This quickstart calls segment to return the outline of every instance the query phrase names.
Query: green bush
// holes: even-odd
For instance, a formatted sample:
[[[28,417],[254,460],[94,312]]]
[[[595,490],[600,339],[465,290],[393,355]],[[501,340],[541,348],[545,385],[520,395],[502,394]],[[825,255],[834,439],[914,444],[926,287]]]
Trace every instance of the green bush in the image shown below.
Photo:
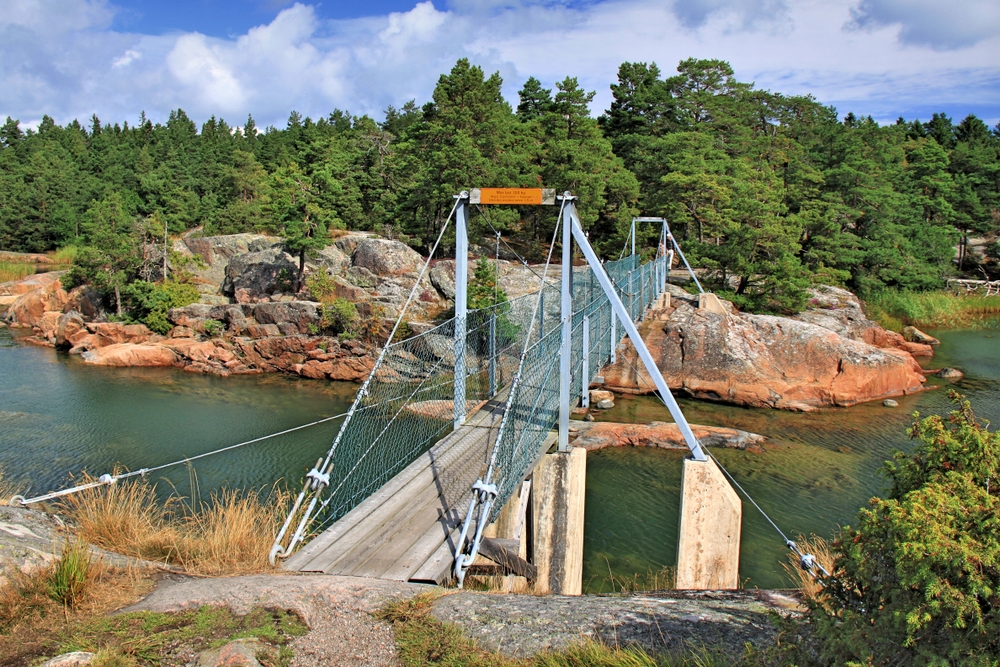
[[[323,305],[322,310],[322,322],[323,328],[328,330],[335,335],[351,333],[358,319],[358,311],[355,304],[343,297],[339,297]]]
[[[313,300],[324,303],[330,300],[334,296],[336,289],[336,281],[324,271],[322,270],[309,276],[306,280],[306,289]]]
[[[875,498],[859,515],[857,528],[846,527],[832,546],[836,557],[834,574],[821,593],[812,601],[812,620],[822,664],[927,665],[995,665],[1000,651],[1000,447],[1000,436],[978,420],[964,397],[951,392],[958,407],[948,418],[915,416],[910,435],[920,443],[911,456],[899,453],[882,469],[893,485],[886,499]]]
[[[143,321],[151,331],[161,334],[165,334],[172,328],[172,324],[167,320],[167,314],[170,309],[183,307],[199,301],[200,294],[195,286],[189,284],[172,282],[168,281],[154,286],[144,304],[148,311]]]

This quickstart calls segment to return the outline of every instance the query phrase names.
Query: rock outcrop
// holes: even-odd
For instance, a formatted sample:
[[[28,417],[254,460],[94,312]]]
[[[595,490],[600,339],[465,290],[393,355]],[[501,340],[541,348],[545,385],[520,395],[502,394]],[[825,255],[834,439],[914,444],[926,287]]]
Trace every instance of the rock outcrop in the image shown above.
[[[571,444],[591,451],[611,447],[652,447],[668,449],[688,450],[687,445],[677,425],[673,423],[655,421],[648,424],[630,424],[593,421],[595,422],[571,422],[571,436],[575,430],[576,436]],[[724,447],[754,451],[763,451],[761,446],[767,438],[760,435],[736,429],[690,424],[692,432],[702,445],[712,447]]]
[[[921,391],[926,378],[909,352],[894,348],[882,349],[861,340],[872,327],[839,314],[830,316],[830,327],[804,320],[821,318],[807,313],[797,319],[737,313],[727,301],[725,316],[697,309],[696,300],[679,288],[671,288],[673,308],[668,310],[666,319],[655,313],[640,326],[640,333],[669,386],[693,397],[755,407],[766,407],[805,411],[827,406],[843,406]],[[620,392],[649,393],[654,386],[630,343],[625,344],[617,363],[602,370],[607,388]],[[854,335],[848,338],[837,332],[838,327]]]

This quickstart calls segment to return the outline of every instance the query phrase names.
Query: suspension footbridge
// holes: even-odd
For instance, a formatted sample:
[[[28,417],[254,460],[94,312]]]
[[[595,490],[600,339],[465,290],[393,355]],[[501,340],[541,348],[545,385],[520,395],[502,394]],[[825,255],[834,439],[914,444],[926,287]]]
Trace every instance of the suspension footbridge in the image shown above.
[[[456,316],[425,333],[385,346],[326,457],[318,461],[275,543],[272,558],[289,557],[286,569],[441,583],[453,575],[460,581],[480,550],[485,530],[548,449],[568,450],[569,412],[578,401],[587,406],[590,386],[602,366],[615,360],[617,347],[624,334],[639,342],[646,364],[655,368],[634,327],[665,287],[673,252],[665,250],[672,238],[664,220],[655,257],[644,264],[635,252],[634,228],[631,254],[614,262],[600,263],[581,227],[572,195],[563,195],[556,231],[562,231],[562,262],[558,270],[548,262],[539,271],[536,292],[480,310],[466,311],[468,218],[475,194],[461,193],[449,218],[456,226]],[[659,387],[697,460],[706,457],[665,386]],[[574,238],[587,259],[585,266],[573,267],[571,254]]]

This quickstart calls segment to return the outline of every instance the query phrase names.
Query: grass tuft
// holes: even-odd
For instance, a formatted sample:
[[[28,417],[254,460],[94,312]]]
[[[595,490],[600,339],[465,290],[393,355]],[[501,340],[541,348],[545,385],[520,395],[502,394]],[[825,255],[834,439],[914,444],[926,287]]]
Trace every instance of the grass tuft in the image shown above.
[[[0,505],[9,505],[11,498],[24,492],[24,485],[12,481],[5,477],[3,470],[0,468]]]
[[[48,579],[48,594],[56,602],[69,607],[75,607],[82,598],[86,589],[91,571],[91,556],[88,546],[82,541],[69,541],[64,545],[60,559],[54,565]]]
[[[144,480],[130,480],[90,489],[65,498],[63,505],[76,524],[80,538],[107,550],[138,558],[179,566],[192,573],[211,575],[254,573],[272,569],[267,560],[268,553],[286,512],[289,498],[286,492],[276,487],[263,499],[255,492],[223,491],[212,495],[209,501],[198,505],[196,510],[190,510],[176,495],[162,502],[157,498],[154,487]]]
[[[962,328],[976,328],[989,326],[1000,314],[1000,296],[985,297],[973,295],[958,295],[945,291],[924,292],[894,291],[886,290],[872,295],[866,301],[866,313],[885,329],[899,331],[906,326],[931,329]]]

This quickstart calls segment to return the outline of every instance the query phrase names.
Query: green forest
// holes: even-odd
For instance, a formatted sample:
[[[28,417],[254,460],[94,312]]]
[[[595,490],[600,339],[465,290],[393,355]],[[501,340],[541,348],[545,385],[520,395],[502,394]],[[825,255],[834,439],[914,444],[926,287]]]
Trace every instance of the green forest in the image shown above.
[[[887,289],[919,291],[942,288],[946,277],[961,271],[989,271],[978,255],[964,256],[968,238],[992,238],[1000,228],[1000,125],[991,129],[973,114],[956,123],[941,112],[926,122],[902,119],[888,126],[825,106],[810,96],[785,96],[737,80],[728,62],[685,59],[670,76],[651,63],[622,63],[609,109],[595,119],[589,109],[594,96],[570,76],[547,90],[533,77],[524,83],[515,109],[501,95],[502,80],[463,59],[438,81],[431,101],[387,108],[383,122],[339,110],[316,120],[292,111],[284,128],[257,128],[251,116],[238,128],[215,116],[199,126],[178,108],[163,125],[141,116],[135,124],[74,121],[62,127],[46,116],[36,130],[25,130],[9,116],[0,130],[0,249],[30,252],[100,245],[119,255],[146,239],[200,228],[203,235],[260,232],[286,237],[291,251],[301,255],[326,242],[332,229],[371,230],[400,238],[426,253],[459,191],[472,187],[549,187],[578,194],[581,218],[598,250],[617,257],[633,215],[664,215],[696,265],[712,269],[717,285],[742,308],[785,313],[801,308],[810,283],[843,285],[865,296]],[[530,253],[547,246],[556,218],[551,208],[499,209],[489,211],[489,222]],[[987,245],[987,256],[1000,254],[1000,244]],[[650,250],[659,230],[648,230]]]

